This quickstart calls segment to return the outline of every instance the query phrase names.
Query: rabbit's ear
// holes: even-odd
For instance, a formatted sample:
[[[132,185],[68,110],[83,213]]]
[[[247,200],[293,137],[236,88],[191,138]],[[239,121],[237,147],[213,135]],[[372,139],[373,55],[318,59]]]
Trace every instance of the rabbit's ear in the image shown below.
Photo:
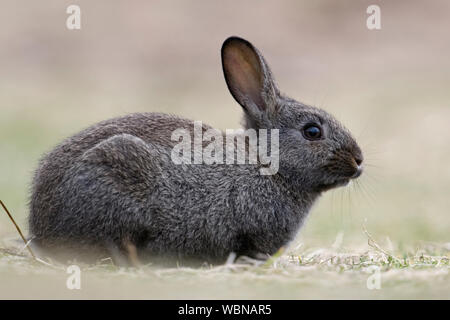
[[[232,95],[239,104],[244,108],[246,112],[252,114],[256,106],[260,111],[273,112],[276,106],[276,99],[278,92],[269,68],[263,57],[251,43],[243,39],[236,37],[230,37],[224,43],[221,51],[223,71],[227,85]]]

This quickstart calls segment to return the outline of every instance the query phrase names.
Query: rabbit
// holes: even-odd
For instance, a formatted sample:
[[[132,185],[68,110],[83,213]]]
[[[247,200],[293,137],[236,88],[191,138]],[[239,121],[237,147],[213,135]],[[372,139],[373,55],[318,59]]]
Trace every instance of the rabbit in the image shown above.
[[[225,40],[221,49],[222,66],[226,83],[231,94],[244,110],[244,129],[279,130],[279,168],[275,174],[261,174],[262,163],[248,164],[175,164],[171,157],[172,150],[177,143],[171,137],[173,131],[182,127],[192,133],[193,121],[162,113],[135,113],[97,123],[62,142],[42,158],[33,178],[29,215],[29,230],[35,245],[48,252],[93,252],[95,258],[116,255],[128,260],[131,247],[139,259],[149,261],[167,258],[181,262],[190,260],[215,264],[225,262],[231,254],[259,259],[266,259],[291,242],[298,232],[313,205],[323,192],[344,185],[360,176],[363,170],[363,153],[350,132],[331,115],[321,109],[303,104],[280,93],[268,65],[259,51],[247,40],[234,36]],[[202,131],[213,129],[203,123]]]

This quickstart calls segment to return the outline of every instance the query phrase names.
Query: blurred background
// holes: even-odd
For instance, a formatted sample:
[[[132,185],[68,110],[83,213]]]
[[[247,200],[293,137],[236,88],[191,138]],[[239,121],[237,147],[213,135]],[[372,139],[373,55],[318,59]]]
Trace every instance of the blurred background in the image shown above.
[[[222,129],[239,127],[242,112],[229,93],[224,82],[219,54],[222,42],[230,35],[238,35],[251,41],[265,56],[282,91],[300,101],[323,108],[336,116],[351,130],[362,147],[366,158],[366,172],[358,184],[326,193],[313,210],[293,247],[301,244],[326,247],[332,245],[338,233],[346,247],[361,247],[368,242],[362,231],[363,224],[375,238],[398,246],[450,241],[450,58],[450,2],[444,0],[422,1],[340,1],[326,0],[304,1],[135,1],[44,1],[2,0],[0,10],[0,196],[21,225],[26,231],[27,204],[31,177],[40,157],[63,139],[100,120],[135,112],[166,112],[205,122]],[[66,9],[71,3],[81,7],[81,30],[68,30]],[[372,3],[381,7],[381,30],[368,30],[366,9]],[[15,229],[3,213],[0,217],[0,237],[15,236]]]

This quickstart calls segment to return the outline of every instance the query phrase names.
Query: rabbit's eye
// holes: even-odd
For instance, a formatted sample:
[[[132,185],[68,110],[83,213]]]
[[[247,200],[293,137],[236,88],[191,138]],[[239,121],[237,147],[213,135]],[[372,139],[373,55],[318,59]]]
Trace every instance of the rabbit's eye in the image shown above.
[[[304,137],[309,140],[317,140],[321,138],[322,136],[322,131],[320,127],[314,124],[311,124],[304,127],[303,132]]]

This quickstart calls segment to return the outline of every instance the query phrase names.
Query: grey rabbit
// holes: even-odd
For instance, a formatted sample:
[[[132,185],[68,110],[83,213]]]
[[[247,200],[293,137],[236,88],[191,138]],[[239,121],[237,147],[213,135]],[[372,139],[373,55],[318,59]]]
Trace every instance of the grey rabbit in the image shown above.
[[[100,122],[65,140],[42,158],[33,179],[30,203],[29,226],[33,243],[46,252],[91,252],[95,258],[107,256],[119,256],[129,258],[130,248],[134,248],[138,258],[148,262],[158,258],[215,263],[223,263],[231,253],[261,259],[268,257],[287,245],[295,236],[316,199],[326,190],[344,185],[362,174],[363,153],[349,132],[332,116],[323,110],[300,103],[280,93],[264,58],[252,44],[240,37],[230,37],[224,42],[221,50],[222,66],[227,85],[233,97],[244,109],[244,129],[279,129],[279,168],[275,175],[260,175],[261,163],[251,164],[174,164],[170,154],[178,142],[171,139],[173,130],[183,128],[192,133],[193,121],[161,113],[136,113]],[[201,130],[211,129],[206,124]]]

